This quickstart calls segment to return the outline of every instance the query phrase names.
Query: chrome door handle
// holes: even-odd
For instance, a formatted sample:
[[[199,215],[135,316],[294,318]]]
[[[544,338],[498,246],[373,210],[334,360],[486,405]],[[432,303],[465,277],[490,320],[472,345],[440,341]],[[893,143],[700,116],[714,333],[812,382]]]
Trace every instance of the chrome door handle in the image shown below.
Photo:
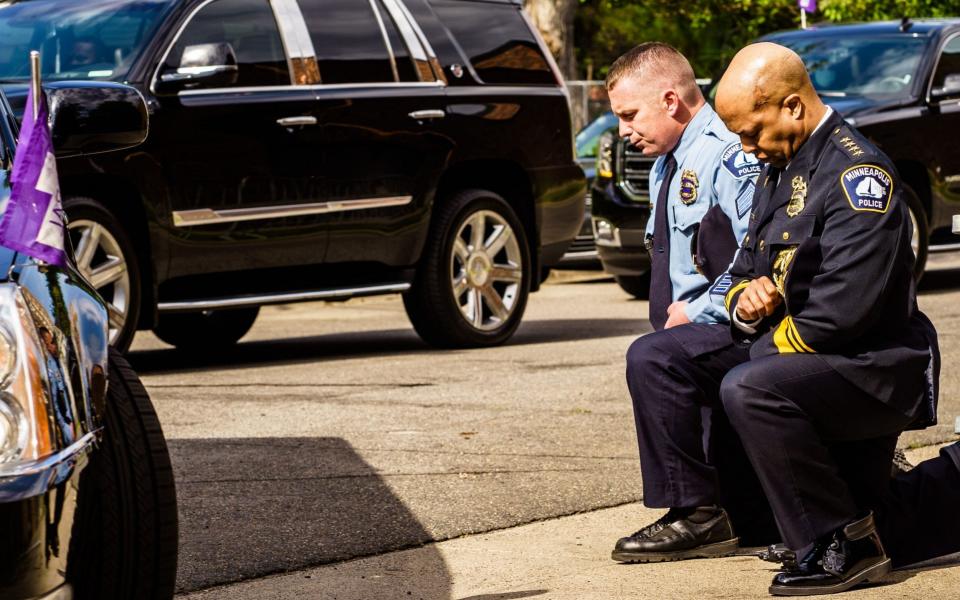
[[[311,126],[317,124],[317,118],[312,116],[292,116],[294,117],[289,117],[277,119],[277,124],[285,127],[302,126]]]
[[[408,116],[416,120],[439,119],[445,117],[445,113],[443,110],[433,109],[429,109],[425,110],[419,110],[411,112]]]

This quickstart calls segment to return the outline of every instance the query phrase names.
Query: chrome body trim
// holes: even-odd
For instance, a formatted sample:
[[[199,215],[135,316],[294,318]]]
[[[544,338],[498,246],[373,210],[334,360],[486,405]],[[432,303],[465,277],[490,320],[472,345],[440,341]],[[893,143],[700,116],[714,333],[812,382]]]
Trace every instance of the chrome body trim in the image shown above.
[[[408,117],[418,120],[437,119],[444,118],[446,114],[443,110],[435,109],[428,109],[424,110],[417,110],[409,113]]]
[[[383,19],[375,0],[369,0],[369,4],[373,12],[381,33],[382,39],[385,45],[387,51],[393,77],[395,82],[399,82],[399,77],[396,59],[389,37],[386,31]]]
[[[940,253],[949,252],[960,251],[960,243],[956,243],[954,244],[947,244],[931,245],[927,248],[929,253]],[[955,230],[954,229],[954,233],[960,233]]]
[[[384,89],[417,88],[427,87],[436,88],[446,87],[444,83],[439,81],[431,82],[399,82],[361,83],[327,84],[288,86],[255,86],[243,87],[209,88],[194,90],[184,90],[177,93],[180,97],[228,94],[245,94],[259,92],[270,92],[307,89],[315,91],[343,90]]]
[[[210,208],[194,209],[172,212],[172,218],[174,227],[185,227],[297,216],[401,206],[412,203],[412,196],[394,196],[388,197],[324,202],[304,204],[214,210]]]
[[[221,309],[322,300],[336,300],[362,296],[401,293],[410,289],[411,283],[399,282],[398,283],[307,291],[241,296],[229,298],[218,298],[184,301],[162,302],[158,304],[158,310],[162,312],[192,312]]]
[[[318,122],[316,117],[312,116],[295,116],[291,117],[288,117],[277,119],[277,124],[284,127],[309,126],[317,125]]]
[[[90,432],[69,446],[50,455],[34,461],[20,462],[13,465],[0,465],[0,502],[4,503],[16,501],[40,495],[46,492],[51,486],[60,484],[70,476],[78,461],[85,458],[86,454],[96,442],[101,430]]]

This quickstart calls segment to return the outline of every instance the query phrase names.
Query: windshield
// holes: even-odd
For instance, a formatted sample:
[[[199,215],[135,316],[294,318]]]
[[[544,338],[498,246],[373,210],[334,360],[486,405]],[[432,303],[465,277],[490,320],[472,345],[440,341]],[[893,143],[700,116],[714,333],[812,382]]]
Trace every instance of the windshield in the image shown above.
[[[124,80],[133,60],[148,41],[171,5],[173,0],[0,0],[0,82],[28,81],[30,72],[29,53],[33,49],[41,52],[42,77],[46,80],[84,79]]]
[[[576,148],[577,158],[589,158],[596,157],[598,148],[599,138],[608,129],[616,127],[618,122],[617,117],[611,112],[607,112],[593,121],[581,130],[576,136]]]
[[[909,97],[927,41],[923,38],[898,35],[845,36],[829,35],[804,35],[769,39],[774,42],[791,48],[802,57],[816,89],[821,95],[829,97],[861,96],[893,99]]]

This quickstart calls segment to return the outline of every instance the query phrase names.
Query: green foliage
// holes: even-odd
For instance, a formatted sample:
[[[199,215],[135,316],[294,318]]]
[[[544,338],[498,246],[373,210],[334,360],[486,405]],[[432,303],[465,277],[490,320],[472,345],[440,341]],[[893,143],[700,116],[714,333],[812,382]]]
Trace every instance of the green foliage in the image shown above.
[[[717,77],[737,50],[757,37],[779,30],[799,27],[799,9],[795,0],[687,0],[680,2],[665,0],[579,0],[580,4],[575,17],[575,43],[580,76],[586,75],[590,64],[593,78],[602,78],[613,60],[632,47],[645,41],[661,41],[671,44],[688,57],[698,77]],[[960,15],[960,0],[819,0],[819,13],[807,16],[810,23],[827,21],[840,22],[898,19],[904,16],[916,18]]]
[[[581,72],[586,72],[588,64],[592,64],[594,77],[604,77],[610,63],[623,52],[644,41],[661,41],[671,44],[688,57],[698,77],[716,76],[736,51],[750,40],[769,32],[798,26],[799,14],[796,4],[785,0],[690,0],[680,3],[664,0],[581,0],[575,23],[575,43]]]

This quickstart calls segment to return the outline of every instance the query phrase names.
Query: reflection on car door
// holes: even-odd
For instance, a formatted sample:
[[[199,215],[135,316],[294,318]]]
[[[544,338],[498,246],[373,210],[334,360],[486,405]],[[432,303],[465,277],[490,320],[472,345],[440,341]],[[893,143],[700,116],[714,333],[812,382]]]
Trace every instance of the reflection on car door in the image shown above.
[[[314,88],[318,100],[314,114],[321,126],[314,131],[305,131],[318,150],[323,195],[329,200],[342,203],[332,223],[327,262],[378,263],[397,266],[412,265],[418,258],[429,224],[429,201],[452,144],[443,134],[445,96],[439,69],[431,67],[429,46],[403,7],[393,0],[299,0],[317,59],[321,83]]]
[[[325,200],[322,191],[313,183],[313,150],[305,145],[301,130],[311,125],[315,94],[307,85],[292,86],[289,63],[269,0],[216,0],[202,5],[184,25],[161,65],[160,72],[177,69],[186,46],[227,42],[234,51],[238,65],[236,81],[213,89],[199,88],[158,97],[159,106],[150,129],[154,147],[158,149],[166,181],[170,182],[169,203],[170,278],[186,275],[321,263],[325,255],[327,235],[325,223],[302,207]]]

